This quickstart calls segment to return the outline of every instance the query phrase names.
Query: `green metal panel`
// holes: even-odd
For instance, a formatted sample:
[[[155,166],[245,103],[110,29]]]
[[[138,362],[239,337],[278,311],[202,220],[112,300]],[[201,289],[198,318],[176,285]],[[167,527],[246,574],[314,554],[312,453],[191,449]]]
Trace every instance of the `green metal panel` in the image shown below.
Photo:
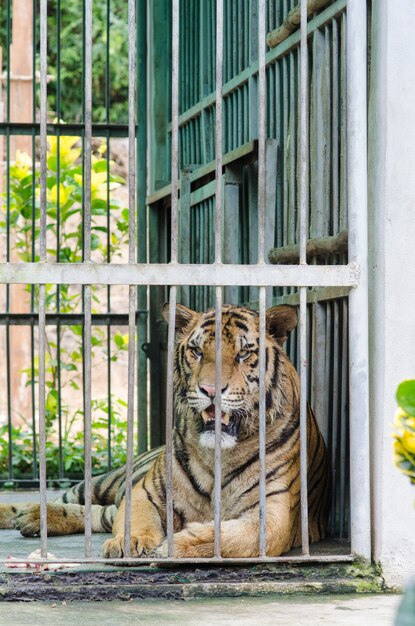
[[[188,259],[192,263],[208,263],[214,260],[214,224],[215,208],[214,185],[215,81],[215,0],[182,0],[180,24],[179,110],[179,168],[181,172],[181,260]],[[257,0],[229,0],[224,3],[223,131],[224,169],[224,262],[257,263],[257,166],[255,148],[250,152],[243,151],[249,142],[258,138],[257,72],[258,62]],[[327,8],[309,19],[310,125],[310,182],[309,237],[336,234],[347,227],[345,149],[345,0],[334,0]],[[267,247],[281,247],[298,242],[299,160],[299,31],[266,53],[267,99],[267,136],[272,142],[268,147],[266,182],[267,222]],[[344,462],[347,436],[347,417],[345,409],[347,304],[341,300],[330,301],[321,296],[321,301],[310,300],[308,308],[309,359],[317,358],[319,367],[310,368],[309,391],[326,421],[324,427],[331,441],[333,469],[341,478],[339,490],[332,498],[332,527],[347,535],[346,470]],[[150,242],[169,241],[169,186],[148,199],[151,213]],[[201,286],[180,289],[181,301],[200,311],[214,305],[214,290]],[[267,29],[271,30],[279,26],[297,2],[293,0],[268,0],[267,5]],[[225,290],[226,301],[257,305],[258,289],[235,285]],[[268,302],[296,301],[298,295],[293,288],[274,288],[268,293]],[[298,358],[297,332],[293,331],[287,344],[287,350],[294,363]],[[159,308],[162,298],[157,295],[152,304],[152,325],[160,331]],[[163,407],[163,388],[158,381],[158,405],[152,412],[152,421]],[[316,258],[313,263],[345,263],[346,257]],[[157,384],[163,365],[156,361],[153,365],[152,384]],[[151,247],[159,252],[158,260],[168,260],[168,249],[158,244]],[[161,146],[153,146],[152,153],[161,155],[169,142],[163,139]],[[332,429],[329,413],[336,415],[336,427]],[[164,131],[170,133],[169,116]],[[150,180],[156,179],[155,173],[150,171]],[[164,355],[153,346],[156,354]]]

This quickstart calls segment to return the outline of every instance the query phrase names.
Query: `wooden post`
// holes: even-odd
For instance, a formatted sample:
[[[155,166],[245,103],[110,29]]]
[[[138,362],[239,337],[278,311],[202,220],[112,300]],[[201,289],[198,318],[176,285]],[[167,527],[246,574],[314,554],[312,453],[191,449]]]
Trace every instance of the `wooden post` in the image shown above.
[[[33,122],[33,116],[33,5],[32,0],[14,0],[12,16],[12,43],[10,49],[10,70],[11,74],[10,95],[10,122]],[[17,149],[31,154],[31,137],[21,136],[11,137],[10,157],[13,161]]]
[[[7,74],[0,83],[0,119],[6,120],[8,115],[11,122],[32,123],[33,119],[33,71],[33,0],[13,0],[12,13],[12,40],[10,48],[10,112],[7,111]],[[17,412],[29,417],[31,408],[30,387],[25,388],[25,379],[20,372],[30,364],[30,345],[27,328],[13,325],[10,329],[10,345],[11,369],[10,376],[12,403],[12,418],[15,419]],[[24,285],[14,285],[10,290],[10,312],[29,312],[28,296]],[[9,158],[12,163],[15,159],[17,150],[28,153],[34,161],[35,155],[31,155],[32,147],[32,136],[11,136]],[[6,172],[5,160],[6,158],[4,137],[0,142],[0,194],[4,189],[4,180]],[[18,260],[15,245],[15,241],[12,234],[10,244],[10,261]],[[2,348],[1,361],[5,363],[5,355]],[[2,200],[2,207],[4,212],[5,206]]]

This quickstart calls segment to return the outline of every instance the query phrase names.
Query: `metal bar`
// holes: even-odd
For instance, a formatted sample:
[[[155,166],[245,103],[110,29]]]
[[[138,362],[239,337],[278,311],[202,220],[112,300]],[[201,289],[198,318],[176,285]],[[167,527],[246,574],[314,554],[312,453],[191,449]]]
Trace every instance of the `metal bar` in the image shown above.
[[[178,261],[178,135],[178,131],[179,127],[178,123],[179,115],[178,108],[179,86],[179,28],[180,6],[179,0],[172,0],[172,72],[171,76],[172,86],[171,123],[171,257],[171,262],[174,263]]]
[[[29,135],[33,133],[37,136],[40,134],[40,123],[7,122],[0,122],[0,136],[5,135]],[[124,138],[128,137],[128,125],[120,124],[94,123],[91,128],[93,137],[102,137],[109,133],[111,137],[117,137]],[[66,124],[49,122],[47,125],[47,135],[56,136],[61,129],[61,134],[66,136],[73,135],[81,135],[84,128],[84,123],[80,123],[70,122]]]
[[[128,0],[128,39],[129,43],[128,64],[129,77],[128,98],[129,131],[128,146],[128,180],[129,202],[129,248],[128,263],[134,263],[136,259],[136,222],[135,218],[136,198],[136,144],[135,130],[136,72],[136,0]],[[126,478],[125,487],[125,518],[124,541],[124,556],[129,557],[131,553],[131,510],[132,488],[134,443],[134,409],[135,355],[135,328],[136,320],[135,311],[137,296],[135,285],[129,285],[129,329],[128,352],[128,385],[127,434]]]
[[[171,74],[172,88],[171,121],[171,242],[170,260],[172,264],[176,264],[178,259],[178,135],[179,129],[178,125],[179,91],[179,36],[180,0],[172,0],[172,70]],[[174,408],[173,385],[174,346],[175,332],[175,320],[177,296],[177,287],[173,284],[170,291],[167,368],[166,406],[166,448],[165,452],[166,474],[166,521],[168,557],[172,557],[174,552],[173,531],[173,431],[173,418]],[[152,280],[147,282],[152,284]]]
[[[369,453],[368,336],[368,274],[367,257],[368,253],[367,194],[367,62],[366,3],[356,0],[349,0],[347,11],[347,178],[349,233],[349,259],[359,262],[361,271],[359,283],[349,296],[350,416],[350,481],[351,503],[351,539],[353,552],[367,559],[371,557],[370,520],[370,478]]]
[[[215,347],[216,351],[215,370],[215,452],[214,479],[214,557],[221,557],[221,485],[222,481],[221,462],[221,401],[222,379],[222,287],[216,287],[215,310]]]
[[[167,355],[167,372],[166,395],[166,446],[165,450],[166,466],[166,505],[168,557],[172,557],[174,552],[173,533],[173,485],[172,481],[173,477],[173,412],[174,408],[173,385],[174,344],[175,342],[175,322],[177,291],[176,287],[172,286],[170,290],[169,304],[169,317]]]
[[[266,107],[267,105],[266,94],[265,51],[265,29],[266,25],[265,6],[265,0],[259,0],[258,5],[258,64],[259,68],[258,73],[258,174],[258,264],[265,264],[265,232],[266,188]]]
[[[147,2],[139,2],[137,6],[136,25],[137,67],[136,78],[137,124],[136,190],[137,198],[137,262],[146,262],[148,252],[147,247],[148,225],[146,201],[147,187],[147,165],[146,161],[147,145],[147,55]],[[137,430],[138,446],[138,454],[148,449],[149,432],[148,419],[148,358],[141,346],[148,341],[148,323],[147,316],[139,315],[137,321],[137,366],[136,370],[137,380],[137,414],[138,426]],[[137,304],[137,310],[146,310],[148,306],[148,290],[147,286],[138,287]]]
[[[342,302],[342,326],[341,343],[342,347],[341,364],[341,379],[340,402],[340,476],[339,499],[339,539],[345,538],[346,525],[345,521],[346,505],[346,465],[349,461],[346,457],[347,444],[346,437],[347,404],[348,400],[347,388],[348,380],[347,370],[348,366],[348,324],[347,301],[345,298]]]
[[[84,262],[89,263],[91,259],[91,197],[92,149],[92,0],[85,0],[84,11],[84,26],[85,46],[84,69],[84,119],[85,123],[83,189],[84,196],[83,211],[83,254]],[[84,469],[85,491],[85,556],[90,558],[92,549],[92,489],[91,485],[92,475],[92,431],[91,424],[92,380],[92,334],[91,327],[92,295],[91,284],[86,284],[84,291],[84,312],[85,318],[83,347],[84,351]]]
[[[259,291],[259,396],[259,506],[259,556],[266,556],[266,396],[265,383],[266,361],[266,319],[265,315],[266,305],[266,287],[261,287]]]
[[[360,273],[359,265],[354,262],[340,266],[257,265],[211,264],[186,264],[180,265],[176,263],[166,264],[153,263],[147,264],[110,264],[88,263],[60,264],[48,263],[0,263],[0,283],[33,284],[45,283],[58,284],[130,285],[128,284],[161,286],[178,285],[213,285],[234,286],[236,274],[239,286],[311,286],[352,287],[357,285]]]
[[[39,289],[39,449],[40,525],[41,558],[45,558],[47,554],[47,509],[46,482],[47,478],[46,469],[46,415],[45,408],[46,402],[45,391],[46,379],[45,364],[46,332],[45,328],[46,292],[46,284],[40,284]],[[47,137],[46,133],[47,119],[47,0],[41,0],[40,9],[40,222],[39,245],[39,256],[41,264],[46,262],[47,197]]]
[[[217,557],[213,557],[205,558],[201,557],[189,558],[162,558],[162,564],[174,564],[178,565],[187,564],[191,565],[196,564],[208,564],[239,565],[266,563],[316,563],[349,562],[355,561],[356,557],[352,554],[347,553],[343,555],[311,555],[306,557],[302,556],[260,557],[233,558]],[[25,565],[30,564],[37,565],[58,563],[63,564],[67,563],[92,564],[121,565],[125,565],[125,559],[121,558],[113,559],[102,558],[80,559],[75,557],[66,559],[62,558],[33,560],[21,558]],[[137,558],[130,557],[127,562],[139,565],[153,564],[156,562],[154,558],[143,557]],[[0,559],[0,565],[5,565],[10,564],[10,559]]]
[[[300,124],[301,140],[300,153],[300,230],[299,261],[302,266],[307,264],[306,254],[308,223],[307,217],[308,209],[308,160],[309,154],[308,135],[308,62],[307,25],[307,0],[301,0],[301,46],[300,50],[301,60]],[[308,507],[307,478],[307,289],[303,286],[300,290],[300,378],[301,384],[300,407],[300,468],[301,490],[301,524],[302,550],[304,555],[309,555]]]
[[[216,115],[215,138],[215,154],[216,168],[215,172],[216,190],[216,208],[215,231],[215,263],[221,263],[222,259],[222,180],[222,156],[223,148],[222,144],[223,122],[223,101],[222,94],[223,72],[223,0],[217,0],[216,5]]]
[[[46,325],[50,325],[54,326],[58,325],[62,326],[69,325],[84,325],[85,317],[83,313],[46,313]],[[36,313],[6,313],[0,313],[0,325],[34,326],[38,324],[38,317]],[[92,325],[119,326],[128,326],[129,317],[128,314],[115,313],[107,312],[109,313],[91,314]],[[135,310],[136,322],[140,317],[147,316],[147,310]]]
[[[222,224],[223,196],[222,173],[222,156],[223,148],[222,144],[223,132],[222,88],[223,80],[223,22],[224,18],[223,5],[223,0],[216,0],[216,115],[215,138],[215,157],[216,161],[215,180],[216,187],[215,192],[215,263],[222,264]],[[217,286],[215,296],[215,345],[216,349],[215,370],[215,451],[214,474],[214,557],[220,557],[221,553],[221,485],[222,481],[221,460],[221,445],[222,431],[221,408],[222,373],[222,300],[223,294],[221,286]]]

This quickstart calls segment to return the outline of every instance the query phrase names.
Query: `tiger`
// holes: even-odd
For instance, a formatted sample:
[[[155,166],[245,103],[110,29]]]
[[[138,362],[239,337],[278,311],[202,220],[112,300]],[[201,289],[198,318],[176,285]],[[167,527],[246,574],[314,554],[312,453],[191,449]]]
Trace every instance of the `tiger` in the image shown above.
[[[174,423],[172,449],[173,535],[174,557],[183,558],[210,557],[214,556],[214,522],[215,404],[216,317],[214,308],[201,313],[177,303],[173,381],[174,399]],[[222,308],[221,431],[221,503],[220,548],[222,557],[258,557],[260,528],[259,511],[259,313],[249,308],[225,304]],[[282,346],[297,323],[296,308],[280,304],[266,310],[265,367],[266,429],[265,453],[266,475],[266,555],[276,557],[301,544],[300,463],[300,387],[298,375]],[[166,469],[166,454],[164,446],[136,457],[133,466],[130,557],[167,556]],[[125,501],[125,466],[92,479],[92,532],[112,532],[113,536],[103,544],[103,557],[116,559],[124,556]],[[325,538],[328,511],[329,469],[327,449],[313,412],[307,407],[308,518],[310,543]],[[47,506],[48,535],[64,535],[84,532],[85,482],[80,482]],[[0,528],[15,527],[25,536],[37,536],[40,531],[40,505],[0,505]],[[163,316],[168,322],[168,304],[163,307]]]

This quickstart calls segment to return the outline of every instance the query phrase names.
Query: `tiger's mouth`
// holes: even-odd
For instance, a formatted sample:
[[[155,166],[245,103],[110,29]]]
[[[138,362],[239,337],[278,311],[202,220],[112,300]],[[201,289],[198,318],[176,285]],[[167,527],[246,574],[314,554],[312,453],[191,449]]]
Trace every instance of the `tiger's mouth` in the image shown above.
[[[215,431],[215,406],[216,405],[212,404],[201,412],[203,431]],[[230,415],[222,410],[221,415],[221,420],[222,432],[227,432],[229,424],[230,419]]]

